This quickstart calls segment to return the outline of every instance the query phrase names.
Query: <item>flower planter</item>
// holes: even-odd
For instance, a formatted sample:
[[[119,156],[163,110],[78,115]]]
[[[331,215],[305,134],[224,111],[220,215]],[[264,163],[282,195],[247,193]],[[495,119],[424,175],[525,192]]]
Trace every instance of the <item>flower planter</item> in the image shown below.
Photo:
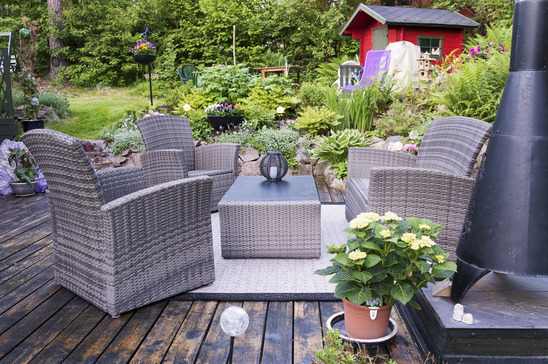
[[[352,303],[345,299],[342,299],[344,308],[345,326],[346,336],[356,339],[376,339],[386,336],[392,306],[383,306],[377,309],[371,309],[365,306],[359,306]]]
[[[21,197],[30,196],[35,194],[35,190],[37,183],[37,181],[33,181],[31,186],[30,186],[25,182],[9,182],[11,188],[13,192],[16,196]]]
[[[44,129],[44,119],[35,119],[33,120],[22,120],[22,123],[24,132],[35,129]]]
[[[156,55],[142,54],[136,54],[132,56],[134,61],[142,65],[147,65],[155,61],[156,57]]]
[[[223,129],[227,129],[228,127],[232,127],[236,125],[239,125],[243,120],[243,116],[208,116],[208,121],[212,127],[216,130]]]

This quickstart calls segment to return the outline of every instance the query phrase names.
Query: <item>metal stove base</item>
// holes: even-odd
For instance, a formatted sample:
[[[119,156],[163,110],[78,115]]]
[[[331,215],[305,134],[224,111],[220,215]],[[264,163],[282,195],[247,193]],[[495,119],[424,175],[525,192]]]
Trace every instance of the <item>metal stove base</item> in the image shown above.
[[[537,278],[489,273],[471,288],[461,303],[464,307],[464,312],[473,314],[474,323],[469,325],[453,320],[452,315],[454,304],[448,297],[432,297],[430,288],[423,290],[414,296],[422,309],[417,311],[410,306],[398,305],[399,310],[413,336],[423,356],[433,355],[439,363],[495,363],[499,364],[530,363],[548,363],[548,278]]]

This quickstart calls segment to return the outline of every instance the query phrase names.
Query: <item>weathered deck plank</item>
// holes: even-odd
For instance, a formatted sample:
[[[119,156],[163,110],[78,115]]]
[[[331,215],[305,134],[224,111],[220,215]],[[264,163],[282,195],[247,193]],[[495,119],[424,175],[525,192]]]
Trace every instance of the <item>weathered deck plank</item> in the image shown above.
[[[341,301],[325,302],[309,301],[285,302],[161,301],[124,314],[116,320],[55,283],[54,278],[51,222],[46,196],[41,194],[30,198],[0,197],[3,212],[8,210],[9,219],[0,225],[0,363],[93,363],[97,362],[136,363],[225,363],[228,355],[230,338],[221,331],[219,319],[224,309],[231,305],[241,306],[249,313],[250,321],[247,331],[235,339],[233,358],[235,363],[311,363],[313,352],[322,345],[322,334],[329,316],[342,310]],[[388,348],[399,364],[415,363],[420,356],[397,313],[395,318],[400,326],[400,332]],[[323,203],[339,203],[345,199],[343,195],[330,189],[320,178],[318,190]]]
[[[293,302],[270,302],[268,307],[262,358],[262,363],[267,364],[288,363],[292,363],[293,343]]]

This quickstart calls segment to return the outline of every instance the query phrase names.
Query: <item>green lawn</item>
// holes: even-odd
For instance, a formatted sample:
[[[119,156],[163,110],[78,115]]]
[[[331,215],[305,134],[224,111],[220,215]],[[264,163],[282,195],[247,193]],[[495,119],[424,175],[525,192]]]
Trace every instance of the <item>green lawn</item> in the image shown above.
[[[70,107],[69,112],[71,117],[57,121],[47,122],[46,128],[55,130],[75,137],[81,139],[98,139],[99,133],[104,127],[113,123],[126,116],[127,116],[127,110],[138,104],[146,104],[147,98],[137,94],[133,89],[109,89],[100,91],[94,90],[87,91],[76,96],[69,96]]]

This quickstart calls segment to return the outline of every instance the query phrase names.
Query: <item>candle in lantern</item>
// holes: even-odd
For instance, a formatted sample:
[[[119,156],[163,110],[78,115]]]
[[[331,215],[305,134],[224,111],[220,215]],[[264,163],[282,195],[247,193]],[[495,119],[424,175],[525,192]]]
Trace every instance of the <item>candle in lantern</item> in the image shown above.
[[[270,167],[270,176],[272,179],[276,179],[277,175],[277,167]]]

